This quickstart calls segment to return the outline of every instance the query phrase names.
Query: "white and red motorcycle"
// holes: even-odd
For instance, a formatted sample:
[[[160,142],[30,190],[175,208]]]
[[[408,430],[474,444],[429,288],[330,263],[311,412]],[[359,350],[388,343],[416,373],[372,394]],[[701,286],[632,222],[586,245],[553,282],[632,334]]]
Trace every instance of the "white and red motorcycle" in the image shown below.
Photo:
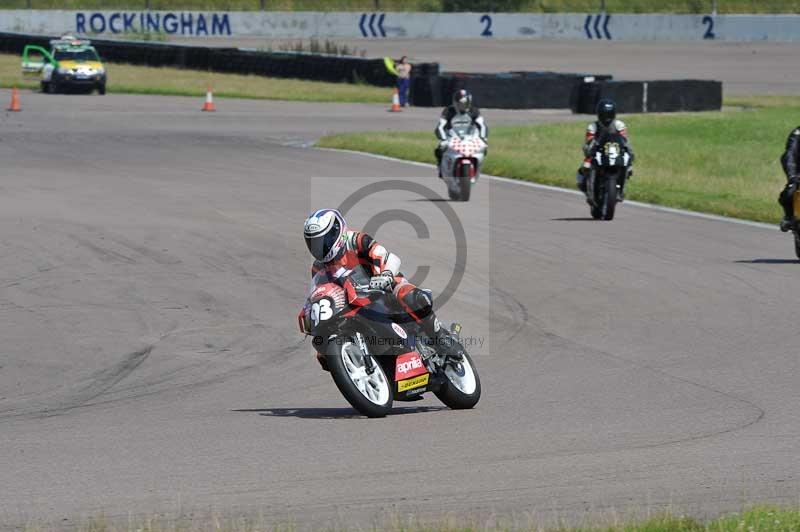
[[[476,127],[470,123],[468,124],[454,124],[448,133],[441,161],[440,170],[442,177],[447,184],[449,199],[457,201],[470,201],[471,186],[477,182],[486,152],[487,144],[480,136]]]

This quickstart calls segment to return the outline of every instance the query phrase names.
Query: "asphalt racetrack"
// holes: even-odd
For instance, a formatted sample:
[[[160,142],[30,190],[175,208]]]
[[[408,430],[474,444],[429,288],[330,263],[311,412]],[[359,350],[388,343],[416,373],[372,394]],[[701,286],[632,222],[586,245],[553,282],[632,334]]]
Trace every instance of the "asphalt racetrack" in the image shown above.
[[[702,219],[622,204],[613,223],[589,222],[588,207],[575,195],[482,178],[467,204],[435,201],[445,190],[430,168],[306,147],[323,132],[390,128],[433,129],[433,110],[415,109],[391,115],[384,106],[217,101],[218,113],[202,113],[197,99],[135,96],[48,96],[24,92],[23,112],[0,114],[0,460],[0,522],[9,527],[42,521],[64,526],[91,515],[126,520],[130,514],[197,515],[212,511],[308,525],[342,524],[368,526],[392,516],[509,516],[521,520],[581,519],[589,515],[674,508],[704,517],[755,502],[795,503],[800,485],[800,428],[796,318],[793,310],[800,295],[791,239],[774,228]],[[336,203],[373,182],[392,188],[391,177],[431,188],[423,195],[389,190],[361,200],[347,215],[354,226],[363,226],[375,212],[411,212],[428,225],[419,237],[404,221],[389,222],[376,231],[377,238],[403,258],[406,273],[431,268],[423,283],[440,294],[454,269],[454,230],[467,238],[466,272],[455,294],[438,311],[444,321],[461,320],[484,385],[483,399],[472,411],[449,411],[432,396],[415,403],[396,403],[395,415],[375,421],[356,416],[312,356],[312,344],[297,331],[296,314],[307,293],[310,260],[301,237],[301,223],[310,209]],[[491,124],[566,119],[567,112],[488,112]],[[576,123],[576,154],[583,126]]]

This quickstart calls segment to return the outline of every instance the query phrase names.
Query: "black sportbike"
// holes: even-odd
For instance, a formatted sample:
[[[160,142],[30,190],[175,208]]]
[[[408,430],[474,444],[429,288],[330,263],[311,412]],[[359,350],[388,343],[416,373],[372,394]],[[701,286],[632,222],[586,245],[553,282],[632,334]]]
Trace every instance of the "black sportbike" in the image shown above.
[[[617,133],[601,136],[592,154],[592,160],[590,173],[587,179],[587,187],[586,194],[593,219],[613,220],[616,205],[621,199],[621,195],[624,190],[625,182],[632,161],[627,146],[627,140],[621,135]]]
[[[410,401],[419,399],[423,393],[431,391],[447,406],[454,409],[468,409],[477,404],[481,393],[480,379],[470,356],[462,348],[458,357],[441,355],[426,338],[419,325],[403,312],[392,293],[369,288],[369,276],[359,267],[345,272],[343,268],[334,273],[323,270],[314,275],[311,291],[298,317],[301,332],[314,337],[315,348],[325,355],[325,361],[336,385],[347,401],[360,413],[369,417],[384,417],[391,411],[393,400]],[[457,338],[461,327],[454,324],[451,330]]]

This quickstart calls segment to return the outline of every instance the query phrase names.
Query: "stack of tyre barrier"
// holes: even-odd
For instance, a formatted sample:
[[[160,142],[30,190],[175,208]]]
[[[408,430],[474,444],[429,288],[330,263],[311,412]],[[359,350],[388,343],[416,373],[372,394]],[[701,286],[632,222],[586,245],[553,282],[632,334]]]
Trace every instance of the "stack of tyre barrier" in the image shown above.
[[[445,73],[427,76],[418,74],[412,81],[411,101],[414,106],[447,106],[454,91],[463,88],[469,90],[480,107],[514,109],[570,109],[577,113],[594,114],[599,99],[610,98],[616,101],[619,111],[628,113],[720,110],[722,103],[722,85],[720,81],[703,80],[616,81],[609,75],[544,72],[515,72],[492,74],[460,73]]]
[[[619,111],[627,113],[695,111],[720,110],[722,105],[722,82],[710,80],[669,80],[647,81],[622,81],[602,80],[580,84],[578,95],[570,107],[576,113],[594,113],[597,103],[600,99],[607,98],[614,100]]]
[[[416,71],[412,86],[411,102],[416,106],[439,106],[449,103],[451,94],[459,89],[467,89],[472,93],[475,100],[482,107],[490,108],[521,109],[570,108],[574,106],[579,94],[579,89],[589,75],[581,74],[546,72],[513,72],[492,74],[470,73],[446,73],[439,75],[424,75]],[[590,79],[611,80],[611,75],[593,75]]]

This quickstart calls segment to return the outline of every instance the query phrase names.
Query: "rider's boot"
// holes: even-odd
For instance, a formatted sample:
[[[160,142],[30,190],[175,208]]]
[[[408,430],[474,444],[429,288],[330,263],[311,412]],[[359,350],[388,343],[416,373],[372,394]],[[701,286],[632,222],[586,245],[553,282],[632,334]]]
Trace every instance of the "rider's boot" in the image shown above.
[[[461,345],[457,334],[452,333],[442,326],[441,322],[433,314],[427,317],[422,325],[424,330],[430,341],[430,345],[441,355],[452,358],[460,361],[463,357],[463,349]],[[460,324],[456,329],[460,332]]]
[[[792,183],[788,183],[786,187],[779,196],[779,203],[784,211],[784,216],[780,223],[780,230],[783,232],[787,232],[792,229],[794,216],[792,203],[794,190],[796,186]]]
[[[631,178],[633,174],[633,168],[629,167],[626,172],[623,182],[620,185],[618,199],[619,202],[623,202],[625,198],[625,190],[627,183]]]
[[[587,193],[587,180],[589,173],[591,169],[591,164],[585,161],[578,170],[576,177],[576,184],[577,188],[585,194]]]
[[[580,168],[576,175],[576,184],[577,188],[585,194],[587,190],[586,179]]]
[[[327,361],[327,357],[318,352],[316,354],[316,358],[321,367],[324,371],[330,372]]]
[[[443,179],[443,176],[441,170],[441,164],[443,153],[442,154],[442,149],[441,147],[437,147],[434,152],[436,158],[438,175],[439,179]]]

